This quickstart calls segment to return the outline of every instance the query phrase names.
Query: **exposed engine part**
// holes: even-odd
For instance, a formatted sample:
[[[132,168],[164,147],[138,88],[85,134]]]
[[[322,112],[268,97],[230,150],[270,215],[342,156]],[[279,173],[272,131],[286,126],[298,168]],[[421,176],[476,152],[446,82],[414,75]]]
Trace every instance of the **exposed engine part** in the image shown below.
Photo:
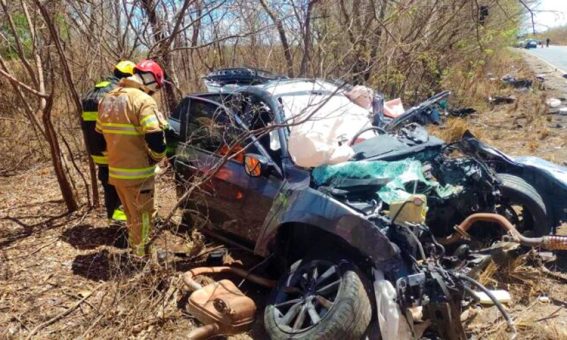
[[[425,195],[410,195],[406,200],[393,202],[390,205],[389,216],[392,220],[392,223],[402,223],[407,222],[417,224],[424,224],[428,208],[427,205],[427,199]]]
[[[392,225],[389,229],[389,238],[399,246],[402,251],[412,261],[412,273],[398,277],[395,282],[396,292],[396,299],[415,335],[418,329],[425,327],[424,336],[455,340],[465,340],[466,336],[460,318],[465,295],[469,295],[478,302],[479,299],[471,288],[474,286],[484,292],[494,303],[507,321],[513,339],[516,335],[516,329],[509,315],[502,305],[488,289],[470,277],[479,268],[483,268],[493,256],[473,253],[468,245],[461,245],[450,256],[445,254],[444,248],[436,239],[426,225],[407,224],[409,225]],[[557,237],[527,238],[520,234],[514,226],[501,215],[493,214],[473,214],[466,219],[456,228],[457,232],[444,240],[456,241],[468,237],[467,232],[476,221],[497,222],[515,241],[507,243],[516,247],[520,244],[534,246],[559,248],[566,238]],[[423,312],[420,318],[416,319],[410,311],[416,308],[421,308]]]
[[[523,235],[502,215],[490,213],[477,213],[469,216],[460,224],[455,227],[456,232],[444,238],[438,239],[439,243],[446,245],[454,243],[462,239],[469,239],[468,230],[477,222],[492,222],[497,224],[505,230],[507,231],[513,241],[529,247],[540,247],[549,250],[567,250],[567,236],[560,236],[556,235],[550,236],[545,236],[534,238],[527,237]]]
[[[406,318],[411,321],[411,316],[407,313],[411,308],[421,306],[423,307],[423,317],[431,322],[430,328],[437,335],[444,339],[455,340],[464,340],[466,337],[462,323],[460,321],[460,317],[462,309],[461,303],[464,293],[464,287],[458,279],[453,275],[439,267],[433,262],[429,261],[426,265],[421,266],[420,272],[415,274],[405,276],[398,279],[396,283],[398,302],[402,308],[406,313]]]
[[[193,291],[187,304],[187,311],[205,325],[194,329],[188,335],[188,339],[205,339],[220,334],[228,335],[240,333],[248,330],[254,321],[256,306],[253,300],[245,295],[229,280],[223,280],[203,286],[194,280],[194,276],[205,274],[221,273],[230,272],[246,278],[255,283],[268,287],[273,287],[276,282],[249,273],[239,268],[223,266],[219,267],[203,267],[192,269],[184,274],[183,281],[188,288]]]
[[[458,278],[476,286],[478,288],[482,290],[494,303],[503,316],[513,334],[511,338],[515,339],[517,335],[517,331],[515,326],[509,314],[498,300],[492,293],[492,292],[485,287],[477,281],[465,275],[460,274],[456,274],[457,278]]]

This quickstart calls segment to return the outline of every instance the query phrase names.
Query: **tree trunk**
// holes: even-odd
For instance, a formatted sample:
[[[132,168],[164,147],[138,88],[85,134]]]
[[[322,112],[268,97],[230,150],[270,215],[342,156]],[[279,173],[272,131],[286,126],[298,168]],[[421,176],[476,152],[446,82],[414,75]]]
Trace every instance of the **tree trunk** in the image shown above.
[[[311,28],[311,19],[312,15],[313,7],[319,0],[310,0],[307,6],[306,17],[305,15],[303,36],[304,44],[304,51],[301,63],[300,68],[299,76],[302,77],[306,76],[308,63],[310,60],[310,55],[312,35]]]
[[[76,116],[79,121],[81,119],[82,109],[81,100],[75,87],[75,83],[72,76],[65,52],[64,53],[59,34],[53,22],[52,18],[44,5],[41,4],[39,0],[36,0],[36,4],[40,11],[44,20],[48,27],[51,36],[55,44],[63,71],[66,84],[69,90],[75,106]],[[95,206],[99,206],[99,199],[97,181],[92,159],[89,157],[88,161],[91,180],[93,202],[87,202]],[[87,138],[85,133],[82,129],[83,135],[83,139],[86,146]],[[55,137],[56,139],[55,131],[53,131]],[[85,190],[89,190],[88,186]],[[59,149],[58,144],[57,147]]]
[[[47,100],[42,112],[42,120],[46,134],[46,139],[49,145],[52,163],[62,196],[66,205],[68,212],[72,212],[77,210],[78,206],[69,181],[65,173],[61,157],[62,155],[57,137],[56,132],[51,121],[51,115],[53,98],[51,95]]]
[[[157,49],[159,52],[158,62],[160,62],[165,71],[166,75],[172,74],[173,66],[171,55],[167,50],[164,50],[164,42],[165,44],[163,29],[163,24],[157,15],[156,8],[156,4],[155,0],[142,0],[141,3],[144,10],[145,11],[153,31],[154,42],[157,44]],[[173,85],[169,82],[165,82],[163,90],[168,113],[174,110],[177,102]]]
[[[286,34],[285,29],[282,22],[275,12],[272,10],[266,2],[266,0],[260,0],[261,5],[270,17],[276,26],[282,45],[283,49],[284,57],[286,61],[288,77],[292,78],[294,77],[293,64],[293,59],[291,54],[291,50],[288,42]]]

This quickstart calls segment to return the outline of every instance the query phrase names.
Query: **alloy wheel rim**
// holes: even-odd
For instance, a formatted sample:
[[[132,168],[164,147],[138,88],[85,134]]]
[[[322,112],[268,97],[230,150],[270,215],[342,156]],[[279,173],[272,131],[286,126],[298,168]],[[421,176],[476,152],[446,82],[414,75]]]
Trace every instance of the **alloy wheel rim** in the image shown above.
[[[305,266],[301,266],[288,278],[278,294],[272,308],[273,316],[277,326],[283,331],[287,333],[299,333],[304,332],[312,328],[321,322],[335,305],[337,296],[342,285],[342,278],[339,266],[330,262],[324,261],[311,261]]]

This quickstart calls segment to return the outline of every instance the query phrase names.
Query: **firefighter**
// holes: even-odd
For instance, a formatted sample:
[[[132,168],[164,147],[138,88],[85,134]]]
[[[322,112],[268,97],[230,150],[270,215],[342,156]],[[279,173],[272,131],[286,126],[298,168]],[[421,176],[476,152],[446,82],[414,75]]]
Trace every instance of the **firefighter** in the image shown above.
[[[152,226],[152,216],[154,212],[154,178],[157,163],[164,158],[166,149],[164,130],[168,127],[165,119],[158,110],[157,103],[151,96],[161,88],[164,82],[164,73],[161,67],[155,62],[151,60],[143,60],[134,67],[134,75],[121,80],[117,88],[111,91],[100,101],[97,124],[97,131],[103,134],[106,145],[109,168],[109,183],[115,186],[127,216],[128,242],[133,254],[140,256],[147,256],[147,245]]]
[[[96,84],[94,88],[86,94],[82,101],[82,128],[85,132],[86,138],[86,148],[98,168],[98,177],[103,188],[104,196],[104,201],[109,221],[125,221],[126,217],[120,206],[120,201],[115,188],[109,184],[108,162],[103,137],[95,131],[95,127],[98,114],[98,104],[104,95],[116,87],[120,79],[132,76],[135,64],[130,61],[121,61],[116,64],[112,75],[105,80]]]

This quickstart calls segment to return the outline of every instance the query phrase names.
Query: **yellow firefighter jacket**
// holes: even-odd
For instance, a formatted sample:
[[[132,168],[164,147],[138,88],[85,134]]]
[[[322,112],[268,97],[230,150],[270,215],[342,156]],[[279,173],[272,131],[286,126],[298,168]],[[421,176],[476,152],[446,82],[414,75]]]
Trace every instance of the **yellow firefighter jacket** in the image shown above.
[[[109,170],[109,183],[115,185],[138,185],[152,178],[155,172],[155,164],[165,156],[165,151],[157,152],[148,147],[145,137],[149,134],[159,133],[163,140],[163,132],[167,124],[163,116],[158,110],[156,101],[149,95],[138,88],[138,83],[129,78],[122,80],[117,88],[109,92],[99,103],[98,116],[96,123],[97,132],[102,133],[106,142]]]

